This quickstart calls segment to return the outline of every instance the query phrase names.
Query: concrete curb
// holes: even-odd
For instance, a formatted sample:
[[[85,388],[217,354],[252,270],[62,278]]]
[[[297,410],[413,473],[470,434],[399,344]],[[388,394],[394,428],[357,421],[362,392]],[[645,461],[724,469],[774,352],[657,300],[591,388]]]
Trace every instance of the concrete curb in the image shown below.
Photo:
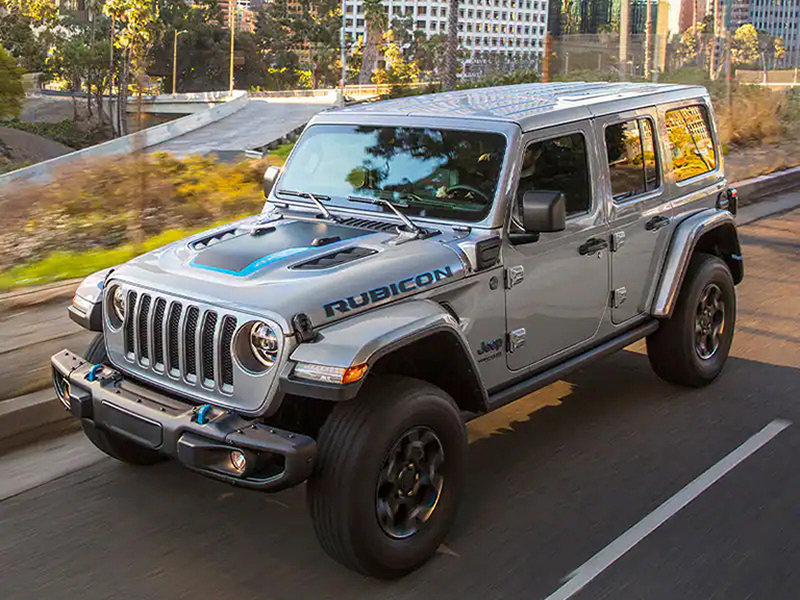
[[[27,444],[32,441],[54,436],[76,429],[77,423],[65,409],[51,389],[46,389],[28,395],[0,402],[0,454]]]
[[[0,315],[7,311],[24,308],[35,305],[71,297],[75,293],[83,278],[67,280],[53,283],[27,287],[16,290],[10,292],[0,293]]]

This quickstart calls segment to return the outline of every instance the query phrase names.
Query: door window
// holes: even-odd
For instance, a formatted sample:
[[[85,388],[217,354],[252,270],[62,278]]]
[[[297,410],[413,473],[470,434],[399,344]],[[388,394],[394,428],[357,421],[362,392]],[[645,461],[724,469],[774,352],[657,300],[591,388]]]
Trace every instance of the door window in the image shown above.
[[[528,146],[524,154],[520,177],[518,199],[529,190],[545,191],[560,191],[565,195],[567,217],[588,212],[592,204],[588,162],[585,138],[582,133],[574,133],[534,143]]]
[[[679,182],[712,171],[716,168],[716,153],[710,130],[706,107],[699,105],[666,111],[666,125],[672,154],[675,179]]]
[[[659,185],[659,175],[654,143],[653,125],[650,119],[637,119],[610,125],[605,129],[605,135],[608,163],[613,197],[615,201],[620,201],[657,189]]]

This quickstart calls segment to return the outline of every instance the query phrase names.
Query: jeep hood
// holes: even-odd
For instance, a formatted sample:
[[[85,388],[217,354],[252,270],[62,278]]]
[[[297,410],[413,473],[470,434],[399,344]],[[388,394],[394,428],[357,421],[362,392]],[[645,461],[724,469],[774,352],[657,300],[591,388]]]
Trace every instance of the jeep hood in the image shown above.
[[[143,255],[117,268],[110,277],[156,292],[274,318],[288,333],[292,315],[306,313],[316,327],[401,298],[426,291],[464,277],[465,268],[455,247],[448,245],[464,234],[446,230],[426,238],[400,242],[394,225],[357,219],[336,223],[288,217],[262,224],[256,217],[200,234]]]

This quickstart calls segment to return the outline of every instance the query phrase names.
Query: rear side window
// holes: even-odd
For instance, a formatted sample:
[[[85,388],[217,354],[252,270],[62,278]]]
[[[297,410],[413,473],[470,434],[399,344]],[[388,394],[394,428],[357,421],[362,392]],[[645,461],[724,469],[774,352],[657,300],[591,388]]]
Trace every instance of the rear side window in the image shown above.
[[[610,125],[605,130],[606,149],[613,197],[616,202],[657,189],[660,183],[656,153],[654,147],[654,138],[652,120],[643,118]]]
[[[712,171],[716,168],[716,154],[709,124],[708,114],[705,106],[695,105],[672,110],[666,112],[666,125],[672,154],[675,179],[679,182]]]
[[[524,193],[531,190],[544,191],[559,191],[565,194],[566,202],[566,212],[568,217],[590,211],[592,204],[588,162],[585,139],[582,133],[574,133],[534,143],[527,147],[523,160],[518,191],[520,200]]]

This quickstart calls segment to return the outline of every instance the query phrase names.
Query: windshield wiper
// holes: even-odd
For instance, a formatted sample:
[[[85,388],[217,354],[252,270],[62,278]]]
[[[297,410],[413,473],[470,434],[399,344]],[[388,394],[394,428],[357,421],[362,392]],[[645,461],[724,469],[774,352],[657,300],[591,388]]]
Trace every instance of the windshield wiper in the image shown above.
[[[338,217],[332,214],[326,206],[322,203],[322,199],[330,200],[330,196],[319,195],[306,192],[287,190],[277,190],[277,194],[300,197],[310,199],[322,213],[326,219],[337,221]]]
[[[407,209],[408,204],[400,203],[394,203],[383,198],[376,198],[357,196],[351,196],[353,195],[347,197],[347,201],[364,203],[368,204],[386,206],[398,217],[411,232],[418,235],[422,233],[422,229],[415,224],[404,214],[397,208],[399,206]]]

